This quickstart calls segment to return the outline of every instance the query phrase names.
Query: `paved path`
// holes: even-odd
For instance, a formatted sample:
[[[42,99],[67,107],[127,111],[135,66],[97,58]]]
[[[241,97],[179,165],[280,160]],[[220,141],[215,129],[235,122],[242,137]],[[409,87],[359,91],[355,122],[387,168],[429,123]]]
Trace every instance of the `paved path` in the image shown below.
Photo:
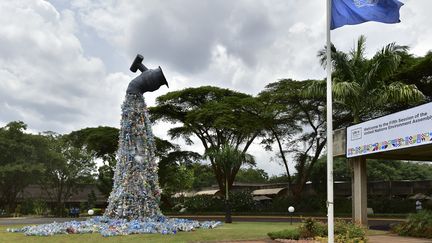
[[[263,239],[261,240],[249,240],[231,241],[213,241],[210,243],[281,243],[318,243],[320,242],[309,240],[275,240],[267,239]]]
[[[369,236],[368,239],[369,237],[368,243],[431,243],[432,241],[432,240],[428,239],[423,239],[408,237],[402,237],[394,235],[376,235],[374,236]],[[270,240],[251,240],[247,241],[221,241],[218,243],[276,243],[280,242],[285,243],[314,243],[318,241],[306,240],[301,240],[297,241],[293,240],[274,240],[276,241]]]
[[[260,216],[254,215],[250,216],[246,215],[232,215],[233,221],[240,222],[290,222],[292,219],[292,222],[301,222],[304,218],[309,216],[302,217],[296,216],[292,217],[289,216],[274,216],[266,215]],[[397,218],[368,218],[368,224],[371,229],[378,230],[389,230],[391,225],[405,221],[405,219]],[[224,221],[224,215],[166,215],[170,217],[184,218],[196,220],[217,220]],[[318,220],[327,221],[326,217],[319,217],[310,216]],[[348,217],[338,217],[336,218],[349,221],[352,219]]]
[[[391,235],[390,234],[386,235],[380,235],[370,236],[368,237],[369,239],[368,243],[431,243],[432,241],[432,239],[424,239],[409,237],[403,237],[395,235]]]
[[[379,235],[369,236],[368,239],[368,243],[431,243],[432,239],[424,239],[408,237],[403,237],[395,235],[387,234],[383,235]],[[314,243],[318,241],[306,240],[301,240],[297,241],[293,240],[276,240],[264,239],[262,240],[252,240],[246,241],[248,240],[240,241],[221,241],[217,243],[276,243],[280,242],[285,243]]]

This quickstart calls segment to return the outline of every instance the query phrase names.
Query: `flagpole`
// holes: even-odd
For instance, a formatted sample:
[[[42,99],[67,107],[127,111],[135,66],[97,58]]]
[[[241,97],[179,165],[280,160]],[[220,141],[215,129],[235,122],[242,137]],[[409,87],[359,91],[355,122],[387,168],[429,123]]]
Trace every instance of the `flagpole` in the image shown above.
[[[326,36],[327,38],[326,49],[327,67],[326,65],[327,75],[326,89],[327,93],[326,99],[327,107],[327,171],[327,202],[328,212],[327,216],[328,220],[328,243],[334,243],[334,206],[333,183],[333,137],[332,100],[332,88],[331,73],[332,69],[331,60],[331,47],[330,32],[331,10],[331,0],[327,0],[327,13]]]

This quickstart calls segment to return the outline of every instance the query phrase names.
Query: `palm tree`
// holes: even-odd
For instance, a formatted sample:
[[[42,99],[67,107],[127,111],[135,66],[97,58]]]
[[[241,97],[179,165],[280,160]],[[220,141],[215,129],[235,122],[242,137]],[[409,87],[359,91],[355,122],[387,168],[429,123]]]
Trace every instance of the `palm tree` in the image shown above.
[[[366,39],[363,35],[358,38],[357,43],[349,53],[345,53],[336,49],[333,45],[331,51],[333,72],[332,91],[334,99],[333,99],[336,109],[347,115],[353,124],[387,113],[390,108],[395,105],[401,105],[408,106],[424,100],[424,95],[419,91],[415,85],[408,85],[396,80],[392,76],[400,66],[402,57],[409,55],[407,53],[408,47],[397,45],[393,43],[388,44],[375,54],[372,58],[368,59],[365,55],[365,45]],[[366,161],[365,157],[360,157],[349,160],[353,170],[353,190],[352,199],[354,208],[357,195],[353,192],[356,179],[365,186],[367,180],[362,180],[362,175],[366,175]],[[311,95],[316,95],[322,98],[326,93],[326,85],[325,81],[316,81],[308,88],[305,93]],[[327,62],[326,57],[326,51],[325,48],[318,53],[322,66],[326,66]],[[357,215],[353,209],[353,216],[356,218],[362,216]],[[366,207],[362,207],[363,212],[360,214],[365,214]]]
[[[231,214],[231,208],[229,202],[229,190],[232,185],[230,185],[229,180],[231,178],[235,178],[239,168],[243,164],[255,164],[254,158],[249,154],[243,152],[232,146],[228,144],[224,144],[219,148],[211,148],[206,151],[206,156],[214,160],[214,166],[216,166],[218,171],[222,172],[225,179],[223,186],[220,190],[221,192],[225,192],[225,202],[226,208],[225,223],[232,223]]]
[[[393,43],[388,44],[379,51],[369,60],[365,55],[365,46],[366,38],[362,34],[359,38],[354,48],[348,53],[337,50],[333,45],[331,49],[333,72],[333,90],[334,102],[343,109],[351,113],[353,124],[358,123],[365,119],[375,116],[379,113],[381,115],[384,110],[394,104],[402,104],[411,105],[423,100],[424,96],[415,85],[408,85],[398,81],[390,80],[391,77],[399,67],[402,57],[407,55],[408,47],[397,45]],[[325,81],[316,81],[308,88],[307,93],[323,96],[325,95]],[[318,54],[322,66],[326,68],[326,50],[324,47]]]

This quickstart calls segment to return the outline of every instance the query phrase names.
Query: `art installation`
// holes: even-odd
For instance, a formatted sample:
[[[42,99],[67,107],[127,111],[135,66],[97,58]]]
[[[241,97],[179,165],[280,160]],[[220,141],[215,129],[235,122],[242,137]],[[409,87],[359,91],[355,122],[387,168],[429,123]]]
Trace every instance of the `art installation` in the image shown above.
[[[149,118],[143,95],[146,92],[156,91],[162,85],[168,85],[161,68],[153,69],[147,69],[142,63],[143,57],[138,54],[129,70],[135,72],[140,69],[141,74],[130,82],[122,108],[121,128],[119,139],[119,148],[117,152],[117,163],[115,171],[113,189],[108,199],[108,206],[103,216],[91,218],[85,221],[73,221],[32,226],[28,226],[18,229],[8,229],[9,232],[22,232],[28,235],[40,235],[45,236],[57,234],[91,233],[98,232],[105,236],[152,233],[173,234],[179,231],[189,231],[199,228],[213,228],[222,223],[218,221],[211,221],[201,222],[184,219],[168,218],[161,213],[159,206],[161,191],[159,187],[157,171],[158,167],[155,156],[155,143]]]
[[[142,63],[143,57],[139,54],[131,66],[131,71],[135,71],[139,68],[142,73],[129,83],[122,109],[121,128],[119,138],[119,149],[117,153],[117,163],[114,176],[114,182],[113,189],[108,200],[109,204],[105,213],[105,216],[115,219],[140,220],[147,218],[153,218],[162,216],[159,208],[160,196],[161,192],[158,183],[157,170],[158,166],[155,160],[155,145],[146,105],[143,97],[143,93],[156,90],[162,85],[168,85],[160,67],[158,69],[148,70]]]

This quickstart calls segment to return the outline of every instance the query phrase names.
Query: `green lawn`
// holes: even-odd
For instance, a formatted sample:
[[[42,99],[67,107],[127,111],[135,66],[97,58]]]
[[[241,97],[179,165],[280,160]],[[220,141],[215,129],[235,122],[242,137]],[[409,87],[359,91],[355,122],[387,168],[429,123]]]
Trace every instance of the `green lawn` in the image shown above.
[[[150,242],[154,243],[159,242],[163,243],[168,242],[197,242],[229,240],[265,239],[268,239],[267,232],[276,231],[298,226],[295,224],[291,225],[288,223],[241,222],[237,223],[235,222],[231,224],[225,224],[214,229],[202,229],[192,232],[180,232],[175,235],[164,235],[156,234],[119,236],[109,237],[103,237],[99,234],[84,234],[58,235],[45,237],[31,236],[25,236],[21,233],[10,233],[6,232],[6,228],[13,228],[19,226],[0,226],[0,242],[16,242],[47,243],[51,242],[62,243],[81,242],[79,243],[90,242],[115,242],[117,243]]]

